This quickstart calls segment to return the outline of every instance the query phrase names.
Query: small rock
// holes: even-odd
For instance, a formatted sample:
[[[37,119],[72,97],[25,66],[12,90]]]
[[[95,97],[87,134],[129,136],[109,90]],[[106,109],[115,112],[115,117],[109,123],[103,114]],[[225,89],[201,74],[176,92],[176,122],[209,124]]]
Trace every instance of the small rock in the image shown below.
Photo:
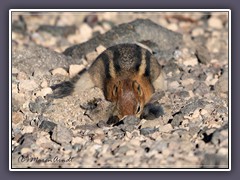
[[[23,155],[31,152],[31,149],[29,148],[25,148],[25,147],[21,149],[21,154]]]
[[[89,40],[92,36],[92,32],[93,30],[92,29],[88,24],[84,23],[81,25],[80,26],[80,33],[84,40],[85,41]]]
[[[147,121],[143,124],[141,126],[142,129],[147,127],[151,128],[158,127],[162,124],[162,121],[159,119],[154,119],[156,120]]]
[[[228,71],[224,72],[223,74],[219,79],[215,85],[216,92],[221,93],[228,93]]]
[[[128,116],[123,119],[123,123],[126,125],[138,125],[140,123],[140,119],[135,116],[129,115],[131,116]]]
[[[98,54],[96,51],[93,51],[91,52],[87,54],[86,53],[86,57],[87,61],[91,62],[95,60],[97,58]]]
[[[72,131],[64,126],[62,125],[57,125],[54,129],[51,137],[53,141],[55,141],[57,143],[61,144],[65,144],[69,143],[72,139]]]
[[[17,76],[17,79],[20,80],[28,80],[29,79],[28,75],[24,72],[22,72],[20,71]]]
[[[214,16],[213,16],[208,20],[208,24],[211,28],[222,29],[223,27],[222,21],[218,18]]]
[[[40,86],[43,88],[49,87],[48,86],[48,81],[44,79],[41,84]]]
[[[34,131],[34,127],[30,126],[25,126],[22,132],[23,134],[28,133],[32,133]]]
[[[40,25],[38,29],[37,28],[37,32],[41,31],[50,33],[51,35],[56,36],[62,36],[66,37],[71,34],[74,34],[75,33],[77,29],[76,26],[61,26],[45,25]]]
[[[44,131],[47,132],[53,132],[54,128],[58,125],[56,123],[46,120],[44,120],[40,123],[39,128],[39,129]]]
[[[84,66],[83,65],[79,65],[75,64],[76,65],[70,65],[69,69],[69,73],[70,77],[71,78],[78,74],[78,73],[84,69]]]
[[[162,132],[166,133],[172,131],[173,129],[173,128],[171,124],[168,124],[164,125],[164,126],[159,128],[159,131]]]
[[[47,87],[45,88],[44,88],[40,91],[37,92],[36,95],[37,96],[45,97],[47,94],[52,94],[52,92],[53,92],[51,88]]]
[[[201,28],[196,28],[192,30],[192,36],[194,37],[199,36],[204,34],[204,30]]]
[[[196,53],[195,53],[199,61],[200,62],[204,64],[208,64],[211,60],[211,57],[209,52],[207,48],[208,47],[206,47],[202,45],[200,46],[199,44],[196,48]]]
[[[62,68],[57,68],[53,70],[52,69],[52,73],[51,71],[52,75],[54,75],[59,74],[64,76],[68,76],[68,74],[66,70]]]
[[[105,47],[101,45],[99,45],[96,49],[97,53],[100,54],[107,49],[105,48],[107,47]]]
[[[82,146],[85,142],[85,140],[81,137],[73,137],[71,142],[72,144],[73,145],[78,144],[82,144]]]
[[[23,93],[27,91],[32,91],[38,88],[38,84],[33,80],[21,80],[19,84],[19,88],[20,92],[24,92]]]
[[[173,89],[175,89],[179,88],[179,83],[176,81],[174,81],[168,84],[168,88]]]
[[[159,130],[159,129],[154,127],[154,128],[147,127],[145,128],[140,129],[140,134],[145,136],[153,133]]]
[[[48,101],[47,103],[47,100],[46,100],[39,96],[39,97],[36,98],[35,102],[30,102],[29,104],[29,108],[31,112],[36,113],[40,113],[44,112],[46,108],[50,105]]]
[[[19,122],[23,122],[24,121],[24,117],[22,113],[18,111],[19,112],[12,112],[12,121],[14,124],[18,124]]]
[[[198,59],[195,57],[191,57],[183,61],[183,64],[186,66],[194,66],[198,64]]]

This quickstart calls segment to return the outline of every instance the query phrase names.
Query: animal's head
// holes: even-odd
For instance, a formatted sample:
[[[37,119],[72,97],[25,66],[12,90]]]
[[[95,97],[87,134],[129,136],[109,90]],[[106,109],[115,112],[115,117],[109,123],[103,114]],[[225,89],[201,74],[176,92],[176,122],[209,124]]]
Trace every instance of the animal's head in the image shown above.
[[[140,117],[142,111],[145,103],[145,97],[144,92],[140,84],[135,80],[126,79],[124,80],[120,80],[114,83],[110,83],[112,84],[110,88],[108,89],[110,97],[109,100],[116,103],[116,108],[117,114],[120,119],[127,115],[135,115],[138,117]]]

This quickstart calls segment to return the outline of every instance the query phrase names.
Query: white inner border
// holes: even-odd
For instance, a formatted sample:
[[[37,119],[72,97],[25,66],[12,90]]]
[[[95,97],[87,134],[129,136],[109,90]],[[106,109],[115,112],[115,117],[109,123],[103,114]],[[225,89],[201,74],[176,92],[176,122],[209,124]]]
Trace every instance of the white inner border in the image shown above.
[[[229,9],[10,9],[9,12],[9,171],[231,171],[231,10]],[[11,151],[12,147],[11,132],[12,132],[11,128],[12,108],[11,110],[12,104],[11,105],[12,96],[11,98],[12,89],[11,85],[12,85],[11,79],[12,71],[12,58],[11,60],[12,53],[11,44],[12,38],[11,24],[12,25],[11,19],[12,13],[16,11],[21,12],[35,12],[33,11],[42,12],[90,12],[95,12],[93,11],[102,12],[139,12],[137,11],[146,12],[228,12],[229,20],[228,29],[228,33],[229,37],[228,42],[228,65],[229,69],[228,73],[229,81],[229,106],[228,113],[229,120],[228,118],[229,124],[229,148],[228,146],[229,154],[229,168],[227,169],[185,169],[146,169],[148,168],[140,169],[99,169],[63,169],[65,168],[59,169],[40,169],[42,168],[36,169],[15,169],[11,167],[12,161]]]

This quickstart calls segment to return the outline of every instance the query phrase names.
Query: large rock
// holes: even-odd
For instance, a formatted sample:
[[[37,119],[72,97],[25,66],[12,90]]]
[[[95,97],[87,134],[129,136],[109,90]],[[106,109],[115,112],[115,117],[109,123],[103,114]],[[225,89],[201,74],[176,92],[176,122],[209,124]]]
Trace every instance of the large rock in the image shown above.
[[[70,56],[76,59],[80,59],[86,54],[95,50],[99,45],[103,45],[105,47],[109,47],[117,44],[124,43],[132,43],[139,42],[148,41],[152,42],[158,46],[158,53],[162,56],[166,56],[172,55],[175,49],[181,45],[182,39],[182,35],[178,33],[169,30],[147,19],[138,19],[129,23],[120,24],[120,25],[113,28],[104,34],[101,34],[95,37],[84,43],[75,45],[66,49],[64,52],[65,55]]]
[[[61,54],[46,48],[39,46],[35,45],[32,45],[28,46],[22,46],[17,48],[17,50],[12,52],[12,63],[13,67],[17,67],[19,70],[23,71],[28,74],[33,74],[35,70],[39,70],[45,72],[47,72],[58,67],[63,67],[68,68],[69,63],[72,63],[71,59]]]

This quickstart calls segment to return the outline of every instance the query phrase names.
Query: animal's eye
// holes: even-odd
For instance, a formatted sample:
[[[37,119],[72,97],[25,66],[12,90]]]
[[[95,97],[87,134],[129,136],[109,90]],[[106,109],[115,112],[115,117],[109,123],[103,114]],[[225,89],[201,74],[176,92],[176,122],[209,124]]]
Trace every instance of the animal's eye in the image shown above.
[[[139,103],[138,104],[136,114],[139,114],[141,110],[141,107]]]
[[[134,89],[137,91],[139,96],[142,96],[143,95],[141,86],[140,85],[138,82],[134,81],[133,84]]]
[[[115,85],[114,84],[113,91],[113,96],[117,97],[115,96],[117,96],[118,87]]]

